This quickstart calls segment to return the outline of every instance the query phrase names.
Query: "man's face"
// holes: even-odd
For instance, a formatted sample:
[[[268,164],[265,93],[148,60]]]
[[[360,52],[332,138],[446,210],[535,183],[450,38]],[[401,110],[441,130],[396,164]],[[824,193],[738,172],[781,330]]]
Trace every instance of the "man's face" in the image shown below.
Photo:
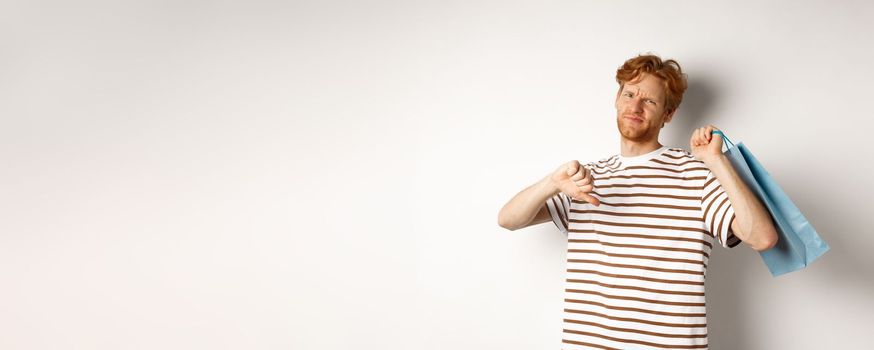
[[[617,127],[624,138],[633,141],[644,142],[658,137],[659,132],[663,125],[671,120],[673,113],[666,114],[665,105],[665,92],[660,78],[647,74],[641,74],[636,81],[627,82],[618,93],[615,103],[617,111]]]

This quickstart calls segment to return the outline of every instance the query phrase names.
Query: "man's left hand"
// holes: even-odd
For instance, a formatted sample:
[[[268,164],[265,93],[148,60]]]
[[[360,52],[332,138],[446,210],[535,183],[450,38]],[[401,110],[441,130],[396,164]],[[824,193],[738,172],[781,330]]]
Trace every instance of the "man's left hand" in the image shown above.
[[[723,154],[722,149],[723,141],[721,136],[717,135],[712,135],[711,132],[718,129],[712,125],[707,125],[709,126],[696,129],[692,133],[690,144],[693,156],[705,163],[709,163]]]

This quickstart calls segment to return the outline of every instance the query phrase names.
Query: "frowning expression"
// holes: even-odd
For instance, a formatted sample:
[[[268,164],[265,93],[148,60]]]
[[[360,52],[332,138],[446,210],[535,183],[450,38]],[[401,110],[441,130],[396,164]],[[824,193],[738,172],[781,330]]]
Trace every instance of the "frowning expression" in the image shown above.
[[[617,112],[617,126],[621,134],[627,139],[635,141],[645,141],[657,137],[659,132],[663,125],[671,120],[673,113],[666,113],[665,104],[666,99],[663,82],[660,78],[647,74],[641,74],[636,81],[632,81],[625,83],[617,94],[615,105]]]

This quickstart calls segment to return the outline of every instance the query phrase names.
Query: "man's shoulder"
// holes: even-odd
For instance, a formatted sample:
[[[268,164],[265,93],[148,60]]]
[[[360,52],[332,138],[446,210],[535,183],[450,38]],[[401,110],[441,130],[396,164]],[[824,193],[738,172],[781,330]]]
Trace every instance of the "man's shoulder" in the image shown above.
[[[665,158],[677,161],[680,161],[676,163],[688,164],[689,162],[704,166],[703,165],[704,163],[696,158],[694,156],[691,152],[681,148],[669,148],[662,154],[662,158]]]
[[[587,165],[592,165],[600,168],[603,167],[610,165],[616,164],[619,157],[619,154],[614,154],[607,157],[605,157],[598,159],[598,160],[587,163]]]
[[[692,176],[696,178],[710,172],[709,168],[705,164],[704,162],[698,159],[690,152],[681,148],[670,148],[654,161],[662,167],[678,170],[684,173],[691,173],[688,175],[683,176]]]

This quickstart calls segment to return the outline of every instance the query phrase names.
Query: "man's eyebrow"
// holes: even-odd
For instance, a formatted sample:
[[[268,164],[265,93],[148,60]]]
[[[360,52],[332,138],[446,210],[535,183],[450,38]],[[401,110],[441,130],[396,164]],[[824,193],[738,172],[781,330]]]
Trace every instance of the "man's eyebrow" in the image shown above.
[[[652,99],[657,99],[658,96],[657,96],[653,94],[647,93],[646,91],[642,91],[639,89],[638,89],[637,93],[641,93],[647,97],[645,98]]]

